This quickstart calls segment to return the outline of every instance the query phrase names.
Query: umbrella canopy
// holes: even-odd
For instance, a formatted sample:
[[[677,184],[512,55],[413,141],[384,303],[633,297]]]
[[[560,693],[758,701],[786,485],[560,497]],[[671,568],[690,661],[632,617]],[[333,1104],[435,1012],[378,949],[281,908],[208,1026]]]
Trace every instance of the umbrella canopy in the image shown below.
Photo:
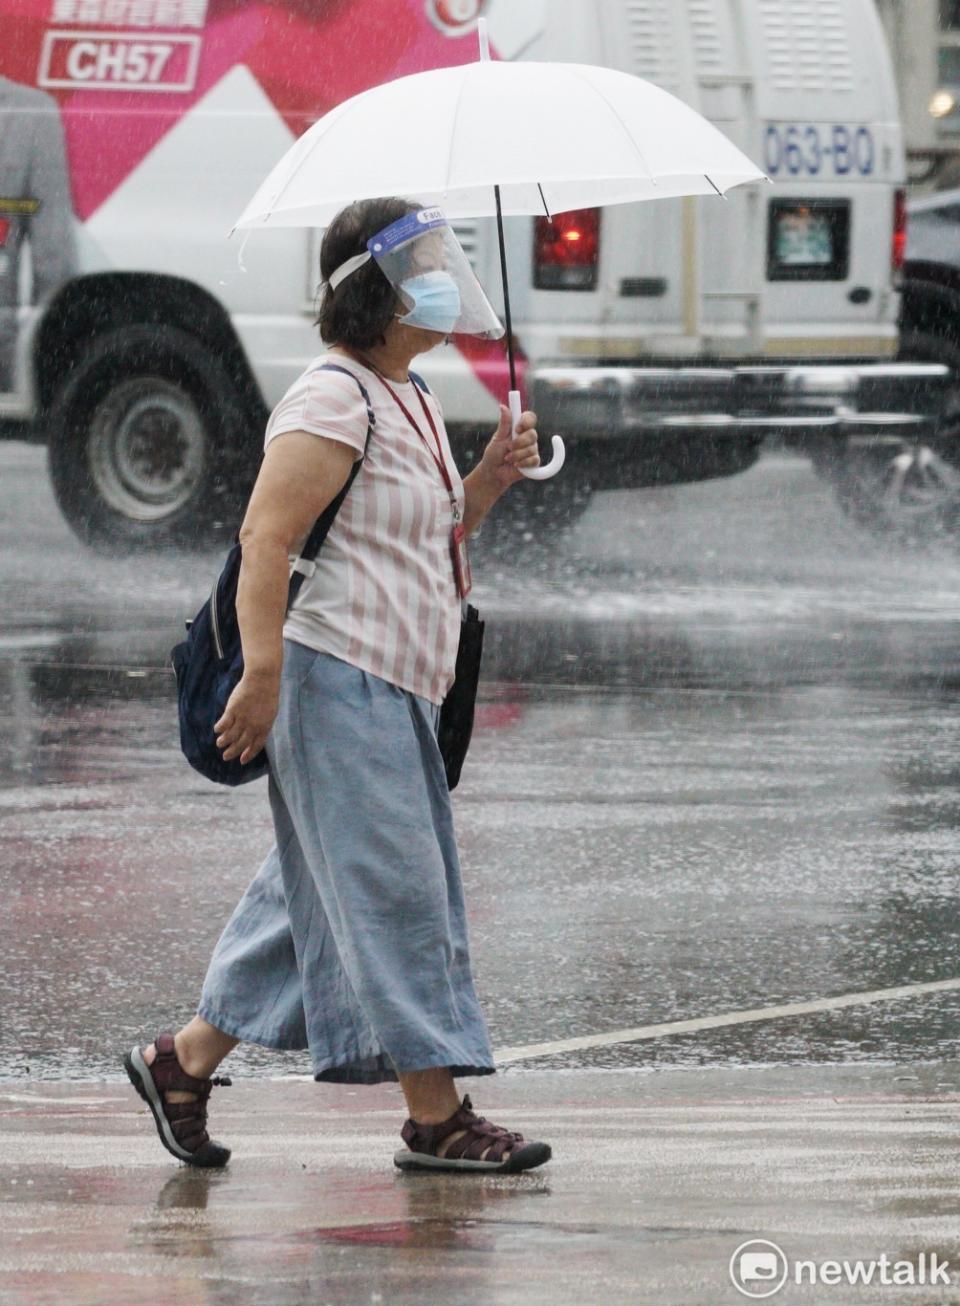
[[[476,63],[410,75],[365,91],[330,111],[297,140],[264,181],[236,223],[236,229],[269,226],[326,226],[338,211],[353,200],[401,194],[440,207],[449,216],[489,217],[497,212],[494,189],[498,185],[503,215],[537,214],[660,198],[721,193],[743,183],[764,180],[764,174],[710,122],[677,98],[646,80],[610,69],[586,65],[526,62],[510,63],[482,59]]]

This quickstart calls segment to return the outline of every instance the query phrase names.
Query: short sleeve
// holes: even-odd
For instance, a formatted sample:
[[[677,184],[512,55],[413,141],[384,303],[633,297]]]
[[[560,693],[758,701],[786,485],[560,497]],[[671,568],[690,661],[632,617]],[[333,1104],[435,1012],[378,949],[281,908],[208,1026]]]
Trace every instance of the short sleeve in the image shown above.
[[[304,374],[290,389],[274,410],[267,425],[264,446],[280,434],[301,430],[348,445],[361,457],[364,453],[368,428],[368,415],[366,402],[356,381],[342,373],[317,368]]]
[[[444,415],[443,408],[438,397],[434,391],[431,391],[428,398],[428,402],[432,402],[441,420],[444,420]]]

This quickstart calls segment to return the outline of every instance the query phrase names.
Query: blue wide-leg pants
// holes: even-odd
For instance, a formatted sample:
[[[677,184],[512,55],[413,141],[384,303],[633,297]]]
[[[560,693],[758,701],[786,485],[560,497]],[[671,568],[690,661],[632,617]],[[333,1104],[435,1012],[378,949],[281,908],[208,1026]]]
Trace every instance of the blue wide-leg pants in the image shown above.
[[[217,1028],[238,1039],[279,1049],[309,1049],[317,1080],[366,1083],[397,1079],[396,1072],[446,1066],[457,1076],[495,1073],[489,1036],[472,980],[461,878],[448,790],[435,731],[439,709],[428,701],[329,655],[285,640],[280,706],[267,746],[271,769],[268,787],[277,841],[238,905],[215,947],[203,987],[198,1013]]]

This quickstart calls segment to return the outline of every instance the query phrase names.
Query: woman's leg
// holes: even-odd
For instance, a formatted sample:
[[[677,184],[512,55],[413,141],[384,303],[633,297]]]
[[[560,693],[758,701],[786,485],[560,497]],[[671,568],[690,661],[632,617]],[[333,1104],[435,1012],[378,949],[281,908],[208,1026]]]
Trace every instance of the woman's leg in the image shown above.
[[[447,1121],[461,1109],[462,1104],[455,1087],[454,1078],[449,1068],[442,1067],[409,1072],[396,1072],[407,1103],[410,1119],[420,1126],[435,1126]],[[495,1137],[489,1135],[489,1145],[473,1155],[475,1160],[486,1161],[492,1153],[500,1164],[508,1162],[514,1149],[495,1150]],[[453,1145],[470,1131],[461,1127],[447,1135],[435,1148],[431,1154],[443,1158]],[[463,1123],[470,1125],[476,1118],[469,1108],[464,1114]],[[546,1155],[542,1155],[533,1163],[538,1164],[549,1158],[550,1150],[546,1148]],[[543,1149],[543,1144],[534,1144],[538,1148]],[[520,1139],[520,1147],[525,1146]]]
[[[449,809],[449,797],[435,736],[422,705],[399,688],[329,655],[296,649],[290,660],[300,673],[286,681],[276,724],[267,745],[275,794],[283,803],[274,813],[277,838],[288,849],[284,862],[288,899],[308,898],[313,913],[291,909],[302,977],[302,998],[316,1077],[370,1083],[397,1076],[397,1068],[441,1068],[441,1074],[427,1078],[426,1101],[417,1096],[415,1108],[451,1115],[459,1104],[450,1084],[451,1075],[494,1073],[489,1038],[472,983],[452,822],[439,828],[431,797]],[[216,1009],[200,1009],[212,1021],[241,1034],[234,1022],[217,1020]]]
[[[271,1032],[292,1036],[297,1012],[302,1013],[295,959],[282,886],[278,849],[273,847],[239,903],[218,942],[207,975],[202,996],[215,1001],[217,1010],[223,1007],[242,1020],[252,1018],[254,1033],[264,1004],[281,1027]],[[199,1014],[174,1035],[174,1051],[181,1069],[195,1079],[211,1078],[217,1066],[240,1041]],[[172,1089],[163,1094],[170,1104],[194,1100],[196,1094]],[[141,1053],[148,1068],[156,1059],[156,1047],[152,1043]],[[285,1006],[278,1001],[278,990],[290,998]],[[264,984],[270,999],[264,999]]]
[[[460,1102],[452,1073],[445,1066],[418,1071],[398,1072],[398,1079],[406,1100],[409,1116],[420,1124],[436,1124],[446,1120],[459,1108]]]
[[[219,1064],[240,1041],[222,1032],[199,1016],[195,1016],[188,1024],[175,1034],[174,1043],[177,1060],[184,1071],[193,1078],[202,1079],[210,1077]],[[169,1091],[164,1097],[172,1103],[188,1101],[196,1097],[192,1093]],[[151,1065],[156,1055],[155,1045],[151,1043],[142,1056],[147,1066]]]

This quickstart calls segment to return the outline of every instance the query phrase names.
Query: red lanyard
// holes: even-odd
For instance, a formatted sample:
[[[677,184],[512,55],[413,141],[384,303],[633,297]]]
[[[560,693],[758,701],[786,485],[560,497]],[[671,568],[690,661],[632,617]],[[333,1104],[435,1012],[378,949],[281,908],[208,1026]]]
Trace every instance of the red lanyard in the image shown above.
[[[446,466],[441,442],[434,419],[417,383],[413,382],[417,395],[433,436],[436,452],[431,446],[425,434],[384,375],[359,354],[357,359],[375,373],[420,438],[438,469],[449,495],[454,523],[450,541],[452,562],[457,591],[460,598],[464,600],[470,592],[472,583],[466,548],[466,532],[460,507],[450,474]]]
[[[380,379],[406,418],[423,442],[441,475],[454,507],[454,520],[459,522],[459,509],[453,484],[443,456],[441,441],[432,415],[418,386],[414,383],[414,388],[430,428],[436,448],[435,452],[423,431],[387,379],[380,374]]]
[[[450,497],[455,524],[459,523],[461,518],[460,510],[452,480],[444,459],[441,441],[432,415],[416,382],[413,385],[430,428],[436,448],[436,453],[422,429],[385,376],[364,359],[365,364],[377,375],[411,426],[417,433],[438,469]]]

